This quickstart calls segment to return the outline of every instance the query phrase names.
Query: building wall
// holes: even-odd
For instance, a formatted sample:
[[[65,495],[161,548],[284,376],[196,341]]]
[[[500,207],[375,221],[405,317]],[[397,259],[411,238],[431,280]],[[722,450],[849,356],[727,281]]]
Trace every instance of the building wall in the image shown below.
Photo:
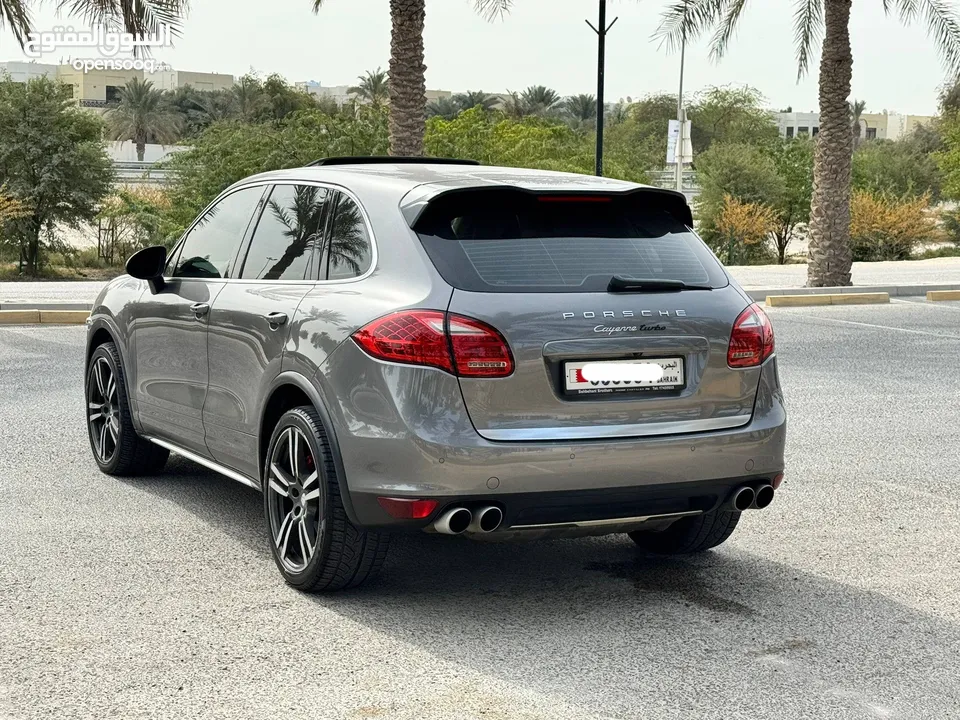
[[[214,73],[204,73],[172,70],[159,72],[149,75],[147,79],[152,80],[157,87],[166,90],[173,90],[179,87],[189,86],[202,91],[212,91],[230,89],[235,84],[234,77],[230,75]]]
[[[804,113],[791,112],[787,113],[776,113],[775,120],[781,137],[795,137],[801,135],[813,136],[819,133],[820,117],[819,113],[813,112]]]
[[[58,69],[58,77],[64,83],[73,87],[73,98],[82,107],[104,107],[117,101],[117,92],[134,78],[142,80],[144,76],[143,71],[135,70],[106,70],[100,71],[94,70],[86,73],[75,70],[71,65],[61,65]]]
[[[318,97],[331,98],[340,105],[344,105],[356,99],[355,95],[349,91],[351,86],[346,85],[334,86],[323,86],[322,84],[312,81],[307,82],[296,82],[294,85],[296,89]],[[451,91],[439,90],[428,90],[426,92],[427,103],[446,98],[450,98],[454,95]]]
[[[0,62],[0,75],[9,74],[14,82],[25,83],[31,79],[39,77],[48,77],[55,78],[57,75],[58,66],[52,65],[29,62],[10,61],[8,62]]]

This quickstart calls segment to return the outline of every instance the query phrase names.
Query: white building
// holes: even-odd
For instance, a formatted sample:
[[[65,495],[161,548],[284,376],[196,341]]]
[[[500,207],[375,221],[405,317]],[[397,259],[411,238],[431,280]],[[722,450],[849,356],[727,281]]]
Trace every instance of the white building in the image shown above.
[[[919,126],[931,123],[936,118],[932,116],[910,115],[885,111],[881,113],[863,113],[860,117],[860,138],[866,140],[880,139],[897,140],[909,135]],[[819,132],[820,114],[815,112],[803,113],[788,112],[790,113],[777,113],[775,117],[781,137],[791,138],[803,135],[816,136]]]
[[[781,137],[791,138],[803,135],[812,136],[819,134],[820,115],[816,112],[801,113],[791,112],[782,112],[776,114],[775,118],[778,126]]]
[[[12,61],[0,62],[0,76],[9,75],[14,82],[25,83],[32,79],[40,77],[45,77],[56,78],[58,74],[58,65],[44,64],[34,62]]]

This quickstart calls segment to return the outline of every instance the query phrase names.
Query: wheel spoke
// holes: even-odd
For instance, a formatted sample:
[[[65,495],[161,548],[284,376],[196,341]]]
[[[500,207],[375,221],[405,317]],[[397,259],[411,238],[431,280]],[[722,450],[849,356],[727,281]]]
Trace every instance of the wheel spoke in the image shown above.
[[[107,394],[105,399],[108,401],[113,397],[116,391],[116,380],[113,374],[109,373],[109,379],[107,385]]]
[[[304,500],[308,501],[320,498],[320,489],[318,488],[309,492],[308,492],[303,495]]]
[[[102,361],[98,358],[94,365],[94,373],[97,389],[102,399],[106,400],[104,380],[103,379],[101,367]]]
[[[317,480],[318,476],[318,472],[315,470],[310,476],[303,481],[302,485],[304,489],[309,487]]]
[[[103,414],[103,406],[99,404],[95,403],[89,403],[89,410],[94,411],[89,414],[88,418],[90,422],[97,420],[102,418]]]
[[[101,461],[106,462],[107,460],[106,448],[107,426],[108,424],[105,420],[99,431],[99,445],[98,449]]]
[[[313,544],[310,540],[308,531],[306,525],[305,519],[302,519],[298,524],[299,535],[304,562],[307,563],[312,556],[314,551]]]
[[[279,481],[283,486],[288,487],[293,484],[294,480],[281,468],[275,463],[271,463],[271,471],[275,479]],[[287,494],[285,489],[282,494]]]
[[[119,424],[115,417],[107,420],[105,424],[107,425],[112,440],[115,446],[118,442],[119,430]]]
[[[285,517],[278,534],[277,541],[279,552],[281,558],[286,558],[288,546],[294,523],[292,511],[285,516]]]
[[[290,469],[295,480],[299,478],[299,464],[298,460],[299,440],[299,434],[297,430],[293,428],[288,429],[289,436],[288,441]]]
[[[287,488],[283,486],[275,479],[271,478],[269,482],[269,487],[275,492],[283,497],[289,497],[289,493]]]

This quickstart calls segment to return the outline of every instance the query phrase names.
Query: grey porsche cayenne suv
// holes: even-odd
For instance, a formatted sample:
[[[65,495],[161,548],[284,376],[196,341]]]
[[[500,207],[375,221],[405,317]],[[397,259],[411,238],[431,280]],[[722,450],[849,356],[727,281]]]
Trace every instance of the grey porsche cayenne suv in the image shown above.
[[[379,572],[392,533],[414,531],[492,540],[625,533],[645,552],[667,554],[701,552],[727,540],[745,511],[769,506],[783,478],[786,419],[770,323],[692,230],[691,210],[682,194],[608,179],[435,159],[340,158],[247,178],[224,191],[196,220],[172,251],[150,247],[129,258],[127,274],[109,283],[97,299],[89,322],[85,387],[90,444],[101,471],[111,475],[159,473],[172,451],[262,492],[265,522],[275,562],[287,583],[306,592],[357,586]]]

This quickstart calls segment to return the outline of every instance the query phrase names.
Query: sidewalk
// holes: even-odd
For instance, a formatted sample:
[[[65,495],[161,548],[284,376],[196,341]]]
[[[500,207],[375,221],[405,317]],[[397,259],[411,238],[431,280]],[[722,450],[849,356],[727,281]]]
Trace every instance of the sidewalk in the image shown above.
[[[855,288],[860,291],[888,292],[892,295],[922,295],[928,290],[960,289],[960,257],[918,261],[854,263],[853,274]],[[0,309],[43,308],[65,310],[90,308],[105,282],[0,282]],[[728,268],[737,281],[755,298],[761,299],[767,294],[805,294],[819,291],[804,288],[807,274],[807,265],[737,266]]]

